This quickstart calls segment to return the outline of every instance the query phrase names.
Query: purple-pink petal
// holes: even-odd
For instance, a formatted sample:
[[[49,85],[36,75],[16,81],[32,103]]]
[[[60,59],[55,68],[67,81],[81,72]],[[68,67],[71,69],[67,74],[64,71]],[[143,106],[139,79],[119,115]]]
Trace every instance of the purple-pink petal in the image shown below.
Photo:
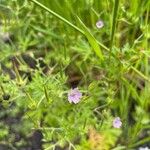
[[[82,93],[77,89],[79,88],[73,88],[75,89],[71,89],[68,94],[68,101],[71,103],[73,103],[77,104],[80,100],[82,96]]]
[[[122,125],[121,119],[118,117],[116,117],[113,121],[113,127],[116,128],[120,128]]]

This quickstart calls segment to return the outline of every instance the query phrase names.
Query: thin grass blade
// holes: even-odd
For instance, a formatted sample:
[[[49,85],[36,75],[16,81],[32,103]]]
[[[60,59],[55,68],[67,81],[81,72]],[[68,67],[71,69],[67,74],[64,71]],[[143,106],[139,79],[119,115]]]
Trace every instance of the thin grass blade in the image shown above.
[[[112,50],[113,40],[114,42],[114,37],[116,26],[116,21],[118,12],[119,4],[119,0],[115,0],[115,2],[113,10],[113,15],[112,22],[111,33],[110,46],[110,50]]]
[[[41,3],[36,0],[30,0],[34,3],[38,6],[39,6],[45,10],[50,13],[54,16],[58,18],[62,21],[64,22],[73,28],[77,30],[81,33],[83,34],[83,31],[69,21],[67,20],[63,17],[58,14],[47,7],[45,6]]]
[[[42,4],[36,0],[31,0],[31,2],[35,3],[35,4],[43,9],[48,12],[62,21],[70,26],[74,29],[78,31],[83,34],[84,34],[86,33],[75,25],[73,24],[69,21],[55,12],[50,9]],[[106,46],[99,42],[97,42],[101,47],[108,51],[109,50]],[[97,47],[99,47],[98,45]]]

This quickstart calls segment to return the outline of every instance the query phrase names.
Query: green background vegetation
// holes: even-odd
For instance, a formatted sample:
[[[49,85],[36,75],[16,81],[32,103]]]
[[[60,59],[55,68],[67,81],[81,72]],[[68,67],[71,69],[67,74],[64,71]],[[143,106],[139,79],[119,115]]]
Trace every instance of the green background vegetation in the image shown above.
[[[35,131],[40,134],[42,149],[47,150],[54,150],[59,147],[70,150],[119,150],[124,149],[131,150],[137,149],[141,146],[150,146],[150,109],[150,68],[149,64],[150,50],[150,1],[148,0],[58,0],[0,0],[0,87],[0,145],[8,146],[8,149],[16,149],[20,150],[29,147],[35,149],[33,142],[33,136]],[[83,95],[82,100],[76,105],[68,103],[67,94],[70,88],[78,86]],[[121,118],[123,125],[120,129],[113,129],[112,124],[113,118],[118,116]],[[101,19],[104,23],[104,27],[99,30],[96,26],[96,22]]]

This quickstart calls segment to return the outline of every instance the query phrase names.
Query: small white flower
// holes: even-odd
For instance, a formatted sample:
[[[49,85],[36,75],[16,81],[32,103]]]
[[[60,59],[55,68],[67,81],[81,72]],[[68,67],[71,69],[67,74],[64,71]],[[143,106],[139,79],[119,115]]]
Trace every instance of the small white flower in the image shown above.
[[[103,27],[104,25],[103,21],[101,20],[97,21],[96,24],[97,28],[99,28],[99,29]]]

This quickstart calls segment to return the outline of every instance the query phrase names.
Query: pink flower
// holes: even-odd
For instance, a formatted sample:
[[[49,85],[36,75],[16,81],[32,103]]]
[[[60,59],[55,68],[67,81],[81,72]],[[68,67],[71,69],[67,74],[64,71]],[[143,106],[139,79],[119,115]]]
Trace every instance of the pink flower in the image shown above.
[[[116,117],[113,121],[113,127],[116,128],[120,128],[122,125],[121,119],[118,117]]]
[[[104,25],[103,21],[101,20],[97,21],[96,24],[97,28],[99,28],[99,29],[103,27]]]
[[[75,104],[79,103],[80,100],[82,96],[82,93],[77,89],[79,88],[73,88],[75,89],[71,89],[68,94],[68,100],[70,103],[74,103]]]

